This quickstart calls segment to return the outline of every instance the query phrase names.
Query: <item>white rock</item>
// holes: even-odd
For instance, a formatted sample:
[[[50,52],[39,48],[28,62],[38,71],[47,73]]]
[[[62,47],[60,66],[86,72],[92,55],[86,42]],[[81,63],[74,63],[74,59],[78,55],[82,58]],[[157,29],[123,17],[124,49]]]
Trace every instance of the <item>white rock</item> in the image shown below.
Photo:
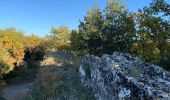
[[[124,89],[121,89],[118,95],[120,100],[121,99],[122,99],[126,97],[130,97],[131,95],[131,91],[126,89],[127,88],[122,88]]]
[[[79,71],[80,75],[85,76],[85,72],[82,65],[80,65]]]

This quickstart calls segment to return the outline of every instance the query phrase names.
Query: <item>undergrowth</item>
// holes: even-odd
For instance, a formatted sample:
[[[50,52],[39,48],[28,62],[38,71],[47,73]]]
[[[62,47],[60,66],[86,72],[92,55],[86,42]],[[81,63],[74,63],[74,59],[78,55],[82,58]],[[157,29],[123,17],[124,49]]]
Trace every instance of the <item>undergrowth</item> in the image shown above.
[[[33,87],[30,91],[23,99],[24,100],[95,100],[95,98],[90,90],[84,87],[81,83],[78,76],[78,69],[77,64],[78,66],[78,60],[70,61],[71,60],[66,60],[62,58],[59,58],[57,62],[63,63],[62,66],[57,66],[51,65],[53,66],[47,66],[41,67],[36,81]]]

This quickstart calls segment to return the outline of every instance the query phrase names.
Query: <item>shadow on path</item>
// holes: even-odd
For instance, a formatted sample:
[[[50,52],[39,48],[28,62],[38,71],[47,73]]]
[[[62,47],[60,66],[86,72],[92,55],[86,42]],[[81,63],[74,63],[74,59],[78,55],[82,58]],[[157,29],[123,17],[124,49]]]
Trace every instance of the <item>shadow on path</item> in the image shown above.
[[[22,99],[22,95],[23,96],[28,92],[31,87],[32,87],[33,83],[25,83],[27,84],[23,84],[12,86],[7,87],[2,90],[3,97],[8,100],[21,100]]]

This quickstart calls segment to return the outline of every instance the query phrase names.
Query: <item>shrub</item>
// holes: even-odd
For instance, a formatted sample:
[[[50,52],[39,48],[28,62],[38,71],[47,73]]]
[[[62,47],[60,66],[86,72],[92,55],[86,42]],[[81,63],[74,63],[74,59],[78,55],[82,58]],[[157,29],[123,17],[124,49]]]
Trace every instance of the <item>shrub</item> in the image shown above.
[[[35,35],[30,35],[32,36],[25,36],[24,39],[23,44],[24,42],[25,52],[25,60],[42,60],[44,55],[45,45],[43,41],[44,41],[43,38],[41,38]]]
[[[0,30],[0,42],[5,50],[6,50],[7,53],[8,51],[10,58],[11,56],[14,60],[14,64],[15,63],[17,67],[21,61],[22,63],[24,56],[24,46],[22,42],[23,36],[24,36],[22,32],[15,31],[17,30],[14,28],[8,28],[10,29]]]
[[[2,47],[2,45],[0,45],[0,78],[2,78],[2,75],[5,74],[9,73],[12,69],[13,71],[14,66],[14,64],[13,66],[14,60],[7,51],[7,50]]]

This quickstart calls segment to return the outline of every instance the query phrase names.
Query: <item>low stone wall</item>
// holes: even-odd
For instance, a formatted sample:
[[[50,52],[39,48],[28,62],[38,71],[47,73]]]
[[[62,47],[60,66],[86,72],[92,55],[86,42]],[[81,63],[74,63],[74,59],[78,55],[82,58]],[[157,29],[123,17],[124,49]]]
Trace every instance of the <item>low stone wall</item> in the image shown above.
[[[85,86],[93,90],[93,92],[98,100],[170,100],[170,73],[166,71],[160,67],[152,64],[146,63],[143,61],[139,59],[128,54],[125,54],[116,52],[112,54],[114,55],[104,55],[100,58],[93,56],[87,55],[82,58],[81,63],[79,70],[81,81]]]

